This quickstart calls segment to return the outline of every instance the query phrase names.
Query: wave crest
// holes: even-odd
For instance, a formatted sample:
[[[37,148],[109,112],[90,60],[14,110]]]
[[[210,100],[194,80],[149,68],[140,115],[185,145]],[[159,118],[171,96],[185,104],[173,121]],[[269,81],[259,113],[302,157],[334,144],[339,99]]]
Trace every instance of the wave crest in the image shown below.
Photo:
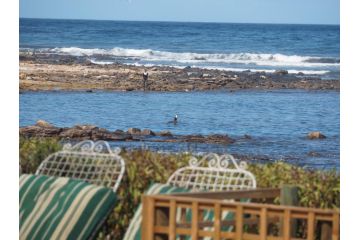
[[[252,64],[264,66],[288,66],[311,67],[339,66],[339,59],[333,58],[326,58],[294,55],[274,54],[240,53],[199,53],[185,52],[181,53],[177,52],[160,51],[149,49],[131,49],[123,48],[101,49],[97,48],[91,49],[87,49],[75,47],[69,47],[67,48],[55,48],[51,50],[51,52],[61,54],[67,54],[75,56],[87,56],[104,55],[122,58],[149,61],[167,61],[183,63],[224,63],[229,64],[233,63],[248,64]]]

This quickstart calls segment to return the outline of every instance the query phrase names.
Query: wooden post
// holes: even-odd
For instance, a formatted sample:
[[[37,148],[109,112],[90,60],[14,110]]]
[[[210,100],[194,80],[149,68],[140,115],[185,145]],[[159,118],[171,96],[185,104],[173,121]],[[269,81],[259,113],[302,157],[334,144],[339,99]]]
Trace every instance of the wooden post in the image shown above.
[[[266,208],[262,208],[261,210],[260,217],[260,226],[259,230],[260,236],[260,240],[266,240],[267,238],[267,210]]]
[[[198,232],[199,230],[198,225],[199,219],[198,217],[199,213],[199,209],[198,202],[193,202],[192,205],[192,215],[191,232],[191,239],[193,240],[197,240],[198,238]]]
[[[242,239],[243,233],[243,206],[239,205],[238,205],[236,209],[236,239]]]
[[[154,239],[154,200],[148,196],[143,195],[142,198],[143,207],[142,214],[142,229],[141,227],[142,235],[142,240],[150,240]]]
[[[339,213],[335,213],[334,215],[333,213],[333,223],[332,236],[332,240],[339,240],[339,226],[340,222],[339,217]]]
[[[221,208],[220,203],[215,203],[214,208],[214,240],[220,240],[221,234]]]
[[[295,186],[289,185],[283,185],[281,189],[280,200],[280,204],[286,206],[297,206],[299,205],[299,201],[298,192],[299,188]],[[292,220],[290,224],[290,236],[295,236],[296,231],[297,227],[297,222],[296,220]],[[282,219],[282,223],[280,225],[280,231],[283,235],[283,225],[284,223]],[[286,226],[289,223],[285,223]]]
[[[176,209],[177,211],[176,205],[176,201],[174,200],[170,200],[170,210],[169,227],[169,240],[175,240],[176,238]]]
[[[307,226],[308,224],[307,229],[308,233],[307,234],[307,239],[310,240],[314,240],[315,234],[315,214],[314,212],[310,212],[308,213]]]

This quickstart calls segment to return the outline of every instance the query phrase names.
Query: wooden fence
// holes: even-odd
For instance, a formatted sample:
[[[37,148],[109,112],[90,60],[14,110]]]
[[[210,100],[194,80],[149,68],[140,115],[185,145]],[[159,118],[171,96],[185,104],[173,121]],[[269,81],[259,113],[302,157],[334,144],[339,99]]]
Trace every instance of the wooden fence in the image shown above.
[[[205,240],[209,239],[214,240],[225,240],[229,239],[244,240],[281,240],[306,239],[310,240],[319,239],[326,239],[339,240],[339,210],[329,210],[278,205],[263,203],[249,203],[232,201],[245,198],[258,199],[262,201],[270,199],[272,200],[280,195],[280,189],[263,189],[261,190],[255,190],[205,193],[194,193],[171,195],[143,195],[143,205],[142,240],[161,240],[165,239],[174,240],[178,239]],[[223,201],[223,199],[233,199],[230,201]]]

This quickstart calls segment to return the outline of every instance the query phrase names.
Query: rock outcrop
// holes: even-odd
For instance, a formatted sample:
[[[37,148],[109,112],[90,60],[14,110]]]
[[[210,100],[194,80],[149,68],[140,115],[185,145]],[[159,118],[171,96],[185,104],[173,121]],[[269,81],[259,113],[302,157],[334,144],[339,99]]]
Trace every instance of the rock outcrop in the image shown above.
[[[126,132],[122,130],[109,131],[109,130],[92,125],[76,125],[72,127],[60,128],[52,125],[42,120],[36,123],[36,125],[23,127],[19,129],[20,136],[29,137],[58,137],[62,139],[86,140],[126,141],[142,141],[165,142],[188,142],[214,144],[231,144],[236,141],[227,135],[215,134],[206,136],[204,135],[174,135],[169,131],[163,131],[156,133],[149,129],[129,128]]]
[[[326,138],[326,136],[322,134],[322,133],[318,131],[313,131],[315,132],[310,132],[307,136],[307,138],[311,140],[316,139],[322,139]]]

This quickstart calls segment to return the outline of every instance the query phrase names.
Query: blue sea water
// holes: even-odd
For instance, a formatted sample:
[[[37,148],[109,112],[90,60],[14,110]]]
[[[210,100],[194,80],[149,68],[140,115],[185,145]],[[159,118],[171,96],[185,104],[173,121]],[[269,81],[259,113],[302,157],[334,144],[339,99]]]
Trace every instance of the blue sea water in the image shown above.
[[[335,91],[316,91],[283,90],[277,91],[199,92],[178,93],[138,92],[95,92],[90,94],[82,92],[26,92],[20,95],[20,126],[32,125],[39,119],[43,119],[57,126],[68,127],[78,124],[92,124],[112,130],[119,129],[125,130],[130,127],[149,128],[155,131],[169,130],[176,134],[227,134],[239,140],[234,144],[223,145],[163,143],[147,142],[122,142],[112,143],[125,147],[140,147],[144,144],[151,149],[162,151],[224,152],[271,160],[283,159],[296,164],[319,168],[339,168],[339,105],[340,93]],[[340,69],[339,45],[340,27],[333,25],[297,25],[206,23],[146,22],[74,20],[20,19],[20,51],[44,52],[48,54],[80,56],[98,64],[120,63],[138,65],[164,65],[178,67],[192,66],[206,68],[226,69],[236,71],[246,70],[271,72],[277,69],[285,69],[293,73],[301,72],[329,79],[339,79]],[[324,140],[312,141],[306,139],[306,134],[311,131],[321,131],[328,137]],[[179,123],[175,126],[166,124],[175,114],[179,114]],[[249,134],[253,139],[243,139],[243,134]]]
[[[20,50],[39,51],[64,55],[85,56],[94,63],[105,64],[116,62],[128,64],[152,66],[153,65],[162,65],[180,67],[187,66],[241,71],[249,69],[255,71],[266,71],[271,72],[277,69],[285,69],[292,73],[302,72],[306,74],[319,76],[331,79],[339,79],[340,67],[340,27],[336,25],[311,25],[212,23],[153,22],[110,21],[76,20],[24,19],[20,19]]]
[[[120,129],[125,130],[131,127],[148,128],[154,131],[169,130],[175,134],[226,134],[239,140],[234,144],[226,145],[190,144],[144,142],[119,142],[113,144],[125,147],[140,147],[144,145],[154,150],[175,152],[180,151],[230,153],[249,156],[255,158],[267,158],[271,161],[281,159],[301,165],[318,168],[339,168],[339,93],[335,91],[319,91],[281,90],[279,91],[196,92],[96,92],[92,93],[78,92],[26,92],[20,95],[20,126],[33,125],[38,119],[43,119],[59,127],[68,127],[78,124],[92,124],[112,130]],[[328,137],[322,140],[307,140],[306,135],[312,131],[320,131]],[[177,125],[166,123],[173,118],[174,114],[178,114],[179,120]],[[243,139],[244,134],[250,135],[253,139]]]

